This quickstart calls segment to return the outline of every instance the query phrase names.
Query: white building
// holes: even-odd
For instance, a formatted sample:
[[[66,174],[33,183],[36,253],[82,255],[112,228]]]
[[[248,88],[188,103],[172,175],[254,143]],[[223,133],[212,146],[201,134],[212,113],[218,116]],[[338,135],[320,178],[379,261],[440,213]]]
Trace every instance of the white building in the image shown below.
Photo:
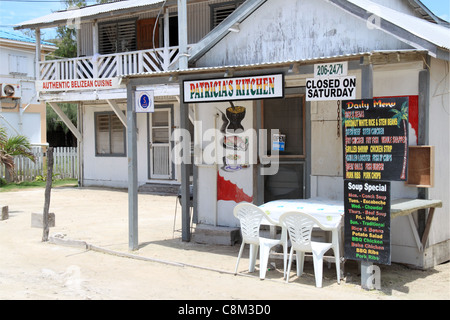
[[[57,103],[63,101],[78,102],[81,117],[78,128],[71,128],[80,141],[83,162],[82,185],[129,186],[131,238],[137,239],[136,210],[136,187],[150,183],[181,184],[186,200],[191,168],[194,187],[194,212],[198,224],[233,228],[239,224],[231,210],[238,201],[252,201],[257,204],[280,198],[306,198],[319,196],[338,200],[343,198],[343,157],[340,100],[322,101],[307,101],[307,79],[314,78],[314,64],[346,62],[347,74],[355,79],[354,98],[408,96],[412,102],[410,145],[434,146],[434,183],[426,185],[392,181],[392,198],[422,198],[443,200],[443,207],[437,209],[429,233],[424,231],[427,227],[427,213],[422,211],[413,213],[412,218],[400,217],[392,221],[392,261],[406,263],[426,268],[449,259],[450,167],[450,127],[448,89],[450,34],[449,24],[439,19],[418,0],[385,1],[381,0],[285,0],[281,3],[273,0],[221,1],[188,1],[187,10],[176,7],[175,2],[130,0],[57,13],[23,23],[18,27],[40,29],[74,21],[79,28],[79,58],[40,62],[39,96],[58,110]],[[277,175],[260,175],[268,154],[249,134],[239,138],[249,162],[232,169],[222,155],[211,163],[203,160],[222,149],[224,137],[207,135],[210,129],[219,129],[233,117],[226,114],[231,102],[226,99],[209,99],[207,103],[191,100],[183,90],[187,81],[204,81],[210,88],[221,82],[226,93],[230,80],[258,81],[253,77],[266,76],[268,85],[276,73],[277,88],[284,93],[272,100],[258,97],[265,89],[255,90],[253,98],[241,101],[241,97],[232,99],[233,105],[245,108],[245,114],[237,126],[246,130],[279,129],[286,138],[286,150],[280,153]],[[193,138],[195,166],[175,161],[191,156],[170,153],[177,142],[190,150],[189,143],[172,136],[178,128],[189,130]],[[155,95],[155,112],[151,114],[134,113],[136,100],[143,92]],[[183,240],[190,240],[188,209],[185,201]],[[179,46],[172,47],[173,31],[178,31]],[[198,98],[207,95],[200,85]],[[222,21],[219,17],[222,12],[228,17]],[[425,232],[427,242],[421,243]]]
[[[45,103],[39,101],[37,93],[35,89],[36,59],[36,43],[34,39],[13,31],[0,30],[0,59],[3,63],[0,64],[0,85],[1,89],[0,106],[0,125],[6,128],[9,135],[15,135],[19,134],[27,136],[33,145],[44,145],[47,143],[46,132],[46,110]],[[41,52],[43,56],[57,49],[52,43],[43,43]]]

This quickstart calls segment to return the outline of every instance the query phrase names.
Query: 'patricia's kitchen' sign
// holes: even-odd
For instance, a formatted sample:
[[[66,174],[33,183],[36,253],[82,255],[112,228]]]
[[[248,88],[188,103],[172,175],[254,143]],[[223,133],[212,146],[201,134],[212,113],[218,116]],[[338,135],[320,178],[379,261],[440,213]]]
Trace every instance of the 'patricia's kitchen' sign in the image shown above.
[[[250,100],[276,98],[280,98],[284,96],[284,79],[282,74],[277,74],[273,75],[258,76],[250,77],[228,78],[188,81],[184,81],[183,86],[185,103],[207,102],[225,101]]]

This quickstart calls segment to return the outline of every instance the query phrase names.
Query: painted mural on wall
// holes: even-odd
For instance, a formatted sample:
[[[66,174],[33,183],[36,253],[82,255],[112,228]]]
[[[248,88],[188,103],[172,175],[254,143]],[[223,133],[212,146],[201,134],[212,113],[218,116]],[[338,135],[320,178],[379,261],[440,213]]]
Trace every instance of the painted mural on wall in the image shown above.
[[[245,128],[246,121],[247,110],[244,106],[229,102],[229,106],[225,107],[217,108],[220,115],[221,124],[220,129],[221,136],[219,141],[218,148],[222,148],[223,155],[221,164],[219,164],[217,176],[217,198],[219,207],[219,211],[226,210],[237,203],[245,201],[250,202],[254,201],[252,193],[244,190],[252,190],[252,171],[249,163],[250,139],[246,130],[251,128]],[[220,203],[222,202],[232,202],[230,203]]]
[[[234,172],[249,168],[248,160],[246,162],[246,152],[248,151],[249,143],[249,137],[244,134],[245,129],[242,123],[246,114],[246,108],[242,106],[235,106],[233,102],[230,102],[231,106],[225,109],[225,113],[219,110],[221,114],[222,124],[220,131],[222,135],[221,141],[221,145],[224,149],[223,163],[222,170],[229,172]]]

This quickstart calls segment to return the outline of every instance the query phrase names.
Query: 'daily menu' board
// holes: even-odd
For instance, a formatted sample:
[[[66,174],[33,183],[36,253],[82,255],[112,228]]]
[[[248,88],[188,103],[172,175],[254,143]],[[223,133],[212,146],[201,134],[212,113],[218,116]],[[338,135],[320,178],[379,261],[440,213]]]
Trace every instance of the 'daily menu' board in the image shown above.
[[[409,97],[395,97],[393,98],[386,98],[355,100],[343,101],[344,123],[344,166],[346,179],[381,180],[406,181],[408,149],[408,123]]]
[[[344,185],[344,204],[345,208],[344,229],[345,245],[344,243],[345,258],[348,259],[391,265],[390,238],[390,182],[378,181],[345,180]]]

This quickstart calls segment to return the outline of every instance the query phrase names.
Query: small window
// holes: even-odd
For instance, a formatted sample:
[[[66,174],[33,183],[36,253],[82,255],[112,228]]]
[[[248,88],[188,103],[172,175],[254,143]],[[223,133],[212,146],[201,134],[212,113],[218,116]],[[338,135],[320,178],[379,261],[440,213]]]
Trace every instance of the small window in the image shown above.
[[[263,100],[263,128],[268,130],[267,143],[269,155],[271,153],[273,137],[269,134],[271,129],[278,129],[280,134],[283,136],[284,148],[279,153],[280,158],[305,158],[305,119],[304,96],[300,95],[294,95],[279,99]]]
[[[95,113],[96,129],[96,156],[125,156],[125,138],[126,140],[125,128],[119,118],[113,113]]]
[[[221,22],[227,18],[235,9],[241,5],[243,1],[229,1],[231,2],[226,2],[218,4],[211,5],[211,30],[218,26]]]
[[[12,74],[23,75],[27,75],[28,73],[27,69],[28,65],[28,59],[26,56],[22,56],[10,54],[9,57],[9,73]]]
[[[136,27],[136,20],[123,20],[115,22],[99,23],[98,27],[99,39],[99,54],[107,54],[124,52],[135,51],[137,50]]]

